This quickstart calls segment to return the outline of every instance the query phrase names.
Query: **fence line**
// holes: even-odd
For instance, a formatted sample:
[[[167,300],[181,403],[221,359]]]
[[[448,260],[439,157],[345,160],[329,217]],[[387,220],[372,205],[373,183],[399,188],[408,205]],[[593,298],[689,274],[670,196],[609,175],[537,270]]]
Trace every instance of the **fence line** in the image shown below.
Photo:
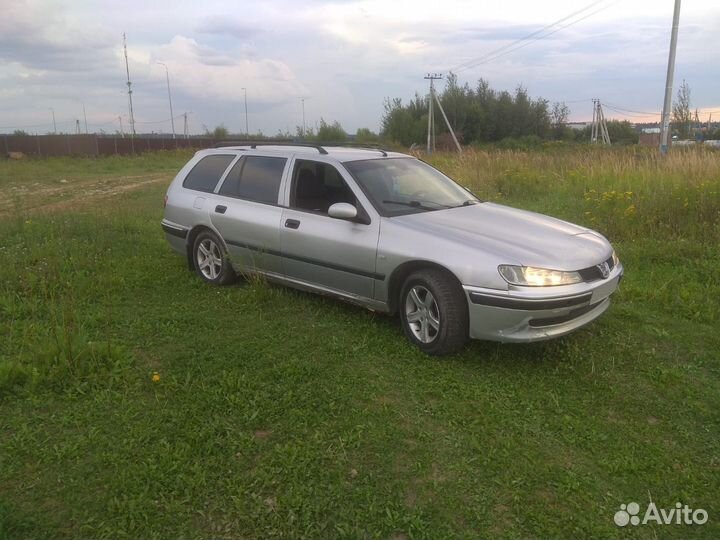
[[[88,156],[136,154],[148,151],[164,150],[186,148],[194,148],[198,149],[211,147],[218,141],[214,138],[202,137],[185,138],[157,137],[134,137],[100,136],[92,134],[64,134],[60,135],[2,135],[3,143],[0,147],[4,149],[5,154],[16,152],[43,157],[48,156],[83,155]]]

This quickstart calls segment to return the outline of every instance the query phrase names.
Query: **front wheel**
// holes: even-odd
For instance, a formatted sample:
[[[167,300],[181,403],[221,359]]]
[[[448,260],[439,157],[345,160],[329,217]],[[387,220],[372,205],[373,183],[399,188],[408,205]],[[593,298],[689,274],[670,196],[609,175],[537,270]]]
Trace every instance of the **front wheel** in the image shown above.
[[[399,306],[403,329],[408,339],[429,355],[445,355],[452,354],[460,350],[468,340],[469,328],[467,302],[462,288],[452,277],[439,270],[429,269],[413,273],[406,280],[402,289]]]
[[[200,277],[206,281],[218,285],[225,285],[234,281],[236,276],[222,243],[216,235],[209,231],[203,231],[195,239],[193,246],[193,258],[195,270]]]

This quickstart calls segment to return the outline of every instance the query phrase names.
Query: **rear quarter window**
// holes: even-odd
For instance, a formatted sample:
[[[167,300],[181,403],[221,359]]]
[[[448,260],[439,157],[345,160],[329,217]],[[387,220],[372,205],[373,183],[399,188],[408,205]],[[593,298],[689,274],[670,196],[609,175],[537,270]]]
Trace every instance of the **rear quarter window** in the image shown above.
[[[278,195],[283,173],[286,163],[286,158],[258,156],[247,156],[238,161],[228,174],[220,189],[220,194],[243,199],[272,204],[278,204]]]
[[[205,192],[213,192],[218,182],[227,168],[235,157],[234,155],[211,155],[203,158],[194,166],[188,174],[183,182],[183,187],[193,190]]]

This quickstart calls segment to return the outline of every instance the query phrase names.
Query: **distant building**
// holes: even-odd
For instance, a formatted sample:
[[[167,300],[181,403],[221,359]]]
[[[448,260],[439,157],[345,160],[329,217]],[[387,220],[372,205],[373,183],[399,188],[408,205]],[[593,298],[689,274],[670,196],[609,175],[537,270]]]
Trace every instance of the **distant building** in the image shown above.
[[[591,125],[591,123],[587,122],[567,122],[564,126],[571,128],[571,129],[580,131]]]
[[[639,143],[641,146],[658,147],[660,143],[660,133],[659,128],[645,128],[639,135]],[[657,129],[657,131],[653,131],[647,132],[646,129]]]

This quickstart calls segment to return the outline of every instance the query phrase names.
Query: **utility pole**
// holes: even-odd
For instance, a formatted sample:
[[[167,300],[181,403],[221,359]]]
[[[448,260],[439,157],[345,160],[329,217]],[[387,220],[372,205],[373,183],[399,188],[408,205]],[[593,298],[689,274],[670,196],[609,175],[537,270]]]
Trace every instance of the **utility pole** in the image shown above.
[[[122,119],[121,115],[118,115],[119,122],[120,126],[121,138],[124,138],[124,132],[123,128]]]
[[[188,114],[186,111],[183,115],[184,119],[184,138],[187,139],[189,138],[188,127],[188,120],[187,118]]]
[[[171,123],[173,138],[174,140],[176,137],[174,123],[174,117],[172,105],[170,86],[169,77],[169,73],[168,66],[162,62],[157,62],[157,64],[161,65],[165,68],[166,74],[166,78],[167,88],[169,103],[171,119]]]
[[[305,137],[306,130],[305,121],[305,109],[304,105],[305,101],[305,98],[301,98],[302,108],[302,134],[303,140]]]
[[[245,129],[246,136],[249,140],[248,116],[247,105],[247,89],[245,88],[241,88],[244,92],[244,96],[245,118],[245,125],[246,131]]]
[[[127,80],[128,91],[129,105],[129,119],[131,130],[131,138],[135,138],[134,137],[136,133],[135,129],[135,125],[133,109],[132,96],[131,82],[129,72],[129,67],[127,51],[126,36],[123,32],[123,40],[124,54],[126,66]]]
[[[57,134],[57,131],[56,122],[54,108],[50,108],[50,109],[52,113],[53,122],[53,126],[54,134]]]
[[[592,98],[593,106],[593,117],[591,131],[591,143],[596,144],[599,137],[603,145],[604,144],[611,145],[607,125],[599,98]]]
[[[598,99],[598,109],[600,120],[600,124],[602,135],[604,145],[605,144],[610,145],[611,143],[607,127],[607,123],[604,114],[600,101]]]
[[[88,134],[88,130],[87,121],[86,111],[84,102],[82,103],[84,120],[85,129],[85,133]]]
[[[434,126],[434,113],[433,109],[434,93],[434,80],[438,80],[442,79],[442,75],[438,73],[429,73],[423,78],[430,81],[430,91],[428,101],[429,101],[428,118],[427,152],[430,155],[435,149]]]
[[[666,80],[661,131],[660,150],[661,154],[666,154],[668,150],[668,146],[672,97],[672,92],[675,62],[679,21],[681,4],[681,0],[675,0],[670,47]]]
[[[80,120],[78,119],[76,119],[76,134],[80,134],[81,133],[80,126]]]
[[[462,153],[462,149],[460,145],[452,127],[450,124],[445,112],[443,108],[440,100],[436,94],[434,94],[435,99],[451,135],[454,142],[459,153]]]

